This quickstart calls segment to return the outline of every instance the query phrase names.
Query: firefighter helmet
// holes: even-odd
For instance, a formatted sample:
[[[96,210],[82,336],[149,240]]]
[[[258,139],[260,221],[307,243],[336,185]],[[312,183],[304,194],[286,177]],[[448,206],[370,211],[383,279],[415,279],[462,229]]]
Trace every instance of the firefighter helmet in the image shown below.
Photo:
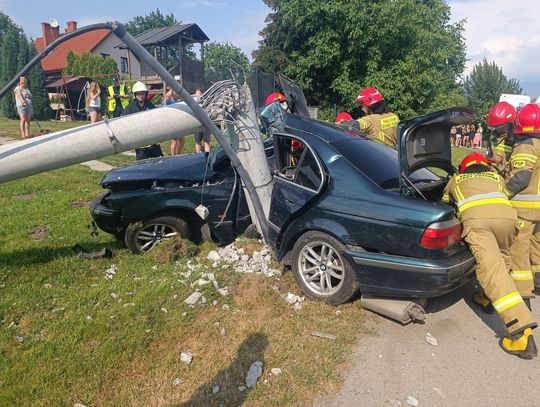
[[[376,103],[383,101],[384,99],[381,94],[375,87],[369,87],[362,90],[359,94],[357,98],[357,103],[361,103],[368,107]]]
[[[523,134],[540,133],[540,106],[533,104],[527,104],[518,111],[515,122],[515,126],[514,133],[519,134]]]
[[[146,86],[143,82],[138,81],[133,85],[132,92],[133,94],[141,92],[148,92],[148,90]]]
[[[466,156],[462,161],[459,167],[459,171],[460,173],[464,173],[467,168],[473,165],[483,165],[487,167],[488,165],[488,160],[481,154],[477,152],[475,152]]]
[[[513,124],[516,117],[517,113],[516,109],[509,103],[505,101],[500,102],[492,106],[487,116],[487,125],[490,127],[497,127],[507,123]]]
[[[336,116],[335,121],[336,124],[339,124],[345,121],[349,121],[353,120],[352,116],[346,112],[341,112]]]
[[[268,105],[277,100],[281,102],[285,102],[286,100],[285,96],[281,93],[277,92],[273,92],[267,97],[265,101],[265,105]]]

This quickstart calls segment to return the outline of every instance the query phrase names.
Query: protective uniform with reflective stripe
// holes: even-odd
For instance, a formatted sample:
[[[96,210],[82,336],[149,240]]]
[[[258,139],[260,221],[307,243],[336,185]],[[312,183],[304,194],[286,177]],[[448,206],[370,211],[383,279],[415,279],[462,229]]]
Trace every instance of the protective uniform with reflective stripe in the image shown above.
[[[399,122],[399,117],[393,113],[386,113],[382,114],[370,114],[363,117],[358,120],[361,130],[365,131],[371,139],[386,145],[394,149],[397,149],[397,126]]]
[[[503,135],[498,139],[496,144],[492,147],[491,153],[488,157],[493,165],[501,175],[505,176],[509,170],[509,161],[514,145],[514,140],[506,135]]]
[[[511,249],[512,265],[512,275],[520,292],[523,297],[532,297],[534,288],[534,276],[531,264],[531,260],[538,262],[540,258],[538,239],[540,234],[536,235],[534,231],[539,229],[540,219],[540,159],[540,140],[535,137],[539,135],[529,135],[531,136],[517,143],[510,158],[510,170],[506,186],[506,192],[511,199],[512,206],[517,210],[519,220],[517,224],[519,230]]]
[[[491,172],[466,173],[453,176],[446,187],[443,197],[443,202],[450,202],[455,203],[459,218],[463,221],[463,235],[476,259],[476,274],[479,282],[510,334],[517,332],[527,327],[536,326],[536,322],[530,311],[525,304],[510,274],[510,250],[515,232],[516,212],[504,194],[504,182],[498,174]]]
[[[467,173],[454,176],[448,183],[443,194],[443,202],[452,202],[456,204],[458,212],[458,217],[463,220],[479,218],[502,219],[516,219],[516,212],[512,207],[510,202],[504,193],[505,186],[502,177],[493,172],[480,172],[478,173]]]

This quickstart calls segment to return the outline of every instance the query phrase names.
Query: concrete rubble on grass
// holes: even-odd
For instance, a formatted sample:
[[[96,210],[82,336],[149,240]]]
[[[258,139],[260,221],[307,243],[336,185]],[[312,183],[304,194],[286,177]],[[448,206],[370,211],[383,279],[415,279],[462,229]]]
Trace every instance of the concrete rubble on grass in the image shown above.
[[[117,266],[114,264],[112,264],[105,272],[105,278],[111,280],[114,276],[118,270]]]
[[[243,248],[237,248],[234,243],[230,244],[230,245],[220,248],[216,251],[212,251],[207,255],[207,259],[215,263],[216,268],[221,263],[222,267],[228,265],[232,266],[235,271],[239,273],[248,273],[263,274],[268,277],[271,277],[281,275],[281,270],[270,268],[269,265],[272,260],[271,252],[267,247],[263,247],[261,251],[254,251],[252,255],[250,256],[245,253]]]
[[[187,364],[191,364],[193,357],[191,353],[187,352],[182,352],[180,356],[180,361],[185,363]]]
[[[177,386],[181,384],[182,384],[182,380],[181,379],[177,377],[177,378],[174,379],[172,383],[174,385],[172,386]]]
[[[262,375],[263,371],[263,363],[260,361],[255,361],[250,367],[246,376],[246,387],[251,388],[255,386],[258,380]]]
[[[280,368],[271,368],[271,371],[272,375],[277,376],[281,374],[282,373],[282,369]]]

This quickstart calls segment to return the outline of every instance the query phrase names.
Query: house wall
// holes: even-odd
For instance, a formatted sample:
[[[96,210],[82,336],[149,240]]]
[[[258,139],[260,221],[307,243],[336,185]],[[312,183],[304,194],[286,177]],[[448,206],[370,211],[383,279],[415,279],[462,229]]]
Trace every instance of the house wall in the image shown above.
[[[105,54],[111,56],[117,64],[119,72],[127,75],[131,74],[131,79],[138,80],[141,76],[141,65],[138,59],[131,53],[128,56],[128,50],[126,49],[114,48],[121,42],[115,35],[111,34],[96,47],[92,51],[93,54]],[[126,58],[129,65],[128,72],[122,72],[122,58]]]

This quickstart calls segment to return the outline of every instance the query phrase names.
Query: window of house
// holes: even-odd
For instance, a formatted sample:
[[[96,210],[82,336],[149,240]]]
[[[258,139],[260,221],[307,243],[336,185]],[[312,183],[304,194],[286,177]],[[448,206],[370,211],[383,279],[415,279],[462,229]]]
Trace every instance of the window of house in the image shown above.
[[[124,57],[121,57],[120,60],[120,69],[121,73],[128,73],[128,59]]]

